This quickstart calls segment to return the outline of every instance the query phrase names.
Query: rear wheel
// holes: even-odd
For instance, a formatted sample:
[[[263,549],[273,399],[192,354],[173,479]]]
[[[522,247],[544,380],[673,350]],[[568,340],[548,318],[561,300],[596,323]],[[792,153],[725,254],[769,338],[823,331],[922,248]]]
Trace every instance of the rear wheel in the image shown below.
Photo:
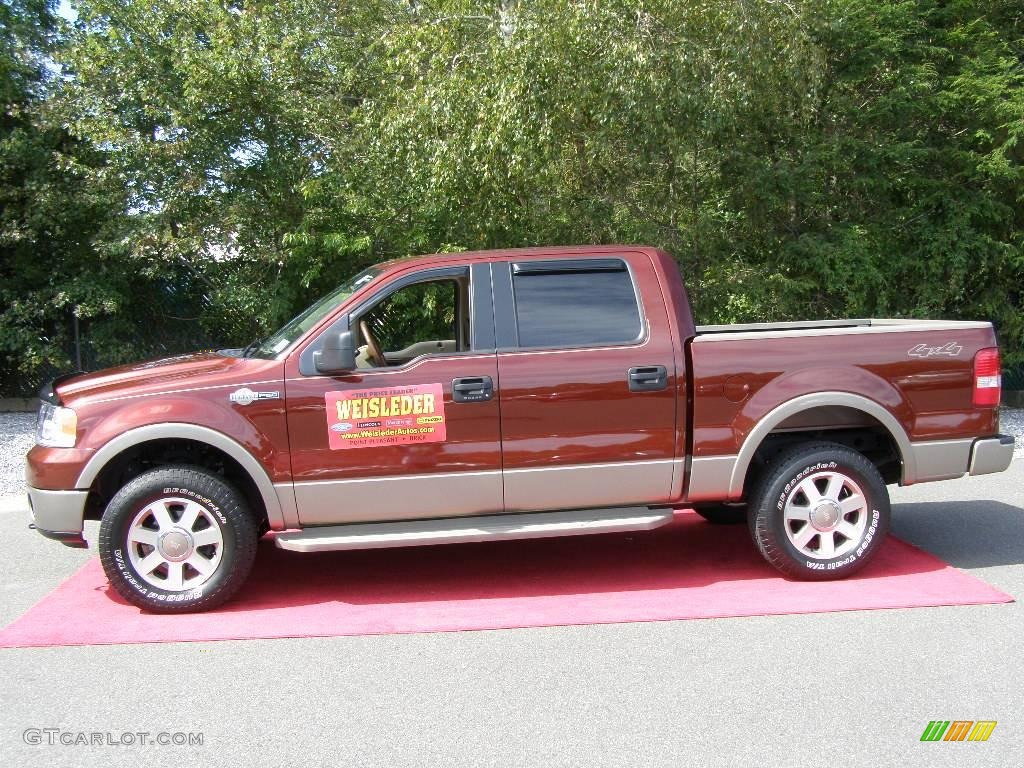
[[[875,556],[888,532],[891,512],[887,489],[877,468],[862,455],[840,444],[822,442],[800,446],[781,455],[770,463],[752,496],[749,524],[753,539],[766,560],[788,576],[806,580],[826,580],[843,578],[860,570]]]
[[[210,609],[228,600],[246,580],[255,557],[259,529],[240,493],[222,478],[201,468],[176,466],[148,471],[129,482],[112,498],[102,518],[98,548],[102,565],[113,588],[128,601],[147,610],[162,613],[180,613]]]

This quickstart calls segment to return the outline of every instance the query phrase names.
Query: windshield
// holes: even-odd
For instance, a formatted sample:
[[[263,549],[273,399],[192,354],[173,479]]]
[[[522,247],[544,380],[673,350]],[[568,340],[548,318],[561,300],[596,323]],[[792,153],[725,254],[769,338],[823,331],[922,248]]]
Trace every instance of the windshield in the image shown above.
[[[255,357],[273,357],[287,348],[309,330],[315,326],[341,303],[358,290],[376,278],[382,270],[378,265],[367,269],[323,297],[287,323],[278,331],[258,344],[250,354]]]

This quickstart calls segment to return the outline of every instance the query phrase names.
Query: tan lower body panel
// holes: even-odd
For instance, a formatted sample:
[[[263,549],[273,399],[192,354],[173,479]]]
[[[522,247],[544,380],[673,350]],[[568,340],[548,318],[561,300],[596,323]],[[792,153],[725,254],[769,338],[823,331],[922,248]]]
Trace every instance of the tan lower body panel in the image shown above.
[[[661,460],[507,470],[382,477],[347,480],[298,482],[293,485],[300,526],[409,520],[489,514],[662,504],[670,500],[675,461]],[[285,490],[284,483],[277,490]]]
[[[953,440],[911,443],[917,475],[912,480],[917,483],[959,478],[968,472],[970,461],[973,439],[957,439]]]
[[[503,510],[501,471],[491,471],[384,477],[350,480],[299,482],[294,487],[299,519],[302,526],[364,522],[374,522],[499,513]]]
[[[504,470],[505,509],[509,512],[553,510],[668,503],[671,494],[674,459],[599,464],[560,466]]]

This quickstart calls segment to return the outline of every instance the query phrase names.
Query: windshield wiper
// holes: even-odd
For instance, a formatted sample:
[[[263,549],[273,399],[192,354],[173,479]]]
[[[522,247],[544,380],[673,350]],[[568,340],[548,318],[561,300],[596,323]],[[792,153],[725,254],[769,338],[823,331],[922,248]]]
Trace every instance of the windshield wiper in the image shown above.
[[[262,343],[263,339],[259,338],[256,338],[242,350],[241,355],[242,358],[246,358],[250,356],[250,353],[255,353],[259,348]]]

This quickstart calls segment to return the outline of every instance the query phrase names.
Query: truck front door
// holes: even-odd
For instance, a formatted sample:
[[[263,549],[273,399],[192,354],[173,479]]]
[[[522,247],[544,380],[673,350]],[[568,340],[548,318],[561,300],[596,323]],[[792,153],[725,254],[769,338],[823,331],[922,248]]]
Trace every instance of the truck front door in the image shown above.
[[[309,367],[317,339],[293,355],[286,385],[293,479],[299,521],[303,526],[468,515],[503,511],[497,390],[497,375],[489,264],[446,264],[398,274],[348,313],[347,322],[360,347],[355,372],[325,377]]]

